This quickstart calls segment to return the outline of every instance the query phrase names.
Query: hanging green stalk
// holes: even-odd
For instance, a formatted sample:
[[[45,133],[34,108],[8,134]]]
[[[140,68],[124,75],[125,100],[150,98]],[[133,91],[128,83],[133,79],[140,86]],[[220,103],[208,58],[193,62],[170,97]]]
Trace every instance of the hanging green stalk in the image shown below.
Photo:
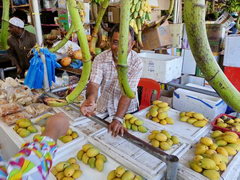
[[[236,24],[236,28],[238,29],[239,32],[240,30],[240,13],[239,11],[238,16]]]
[[[172,14],[173,10],[174,10],[175,0],[170,0],[170,4],[168,12],[168,16],[169,18]]]
[[[129,20],[130,14],[130,1],[128,0],[121,0],[120,5],[121,5],[120,15],[120,20],[121,18],[120,25],[120,36],[119,40],[118,57],[118,64],[117,69],[118,73],[118,77],[120,85],[121,86],[124,93],[124,94],[130,98],[135,98],[135,94],[131,89],[128,82],[128,67],[127,63],[128,49],[129,27],[129,23],[130,19]]]
[[[0,49],[6,50],[8,46],[7,43],[8,36],[9,18],[9,11],[10,1],[8,0],[3,0],[3,7],[2,20],[1,29],[0,40],[1,44],[0,45]]]
[[[83,67],[81,77],[79,81],[77,86],[75,88],[66,98],[66,100],[62,100],[53,98],[46,98],[45,97],[44,102],[50,106],[58,107],[66,105],[74,102],[75,99],[81,94],[82,90],[86,87],[87,81],[88,81],[91,69],[91,57],[88,45],[88,43],[84,28],[81,19],[77,8],[76,7],[76,1],[74,0],[67,0],[68,9],[71,17],[73,26],[76,31],[81,49],[82,51],[83,57],[82,62],[83,60]]]
[[[203,74],[205,78],[209,83],[217,92],[224,101],[237,112],[240,112],[240,94],[235,87],[231,84],[218,65],[213,55],[209,45],[205,25],[205,0],[184,0],[184,16],[186,27],[189,42],[191,49],[196,61],[198,66]]]
[[[102,19],[104,15],[109,4],[109,0],[104,0],[101,4],[101,8],[99,12],[96,20],[96,24],[93,30],[92,34],[92,38],[90,44],[90,52],[93,54],[95,54],[95,50],[97,41],[97,37],[99,29],[101,25]]]
[[[74,26],[72,24],[71,26],[67,33],[61,41],[62,42],[60,42],[55,46],[50,49],[51,52],[56,52],[57,51],[65,45],[71,36],[74,30]]]

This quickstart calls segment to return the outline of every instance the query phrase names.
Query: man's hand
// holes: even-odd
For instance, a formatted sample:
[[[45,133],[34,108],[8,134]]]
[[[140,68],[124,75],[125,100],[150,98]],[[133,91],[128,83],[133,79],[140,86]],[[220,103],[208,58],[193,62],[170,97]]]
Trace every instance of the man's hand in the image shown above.
[[[112,136],[116,137],[118,135],[123,136],[125,130],[126,132],[126,130],[122,125],[120,121],[112,119],[114,120],[109,124],[108,128],[108,132],[112,132]]]
[[[85,116],[90,117],[95,115],[96,104],[94,100],[90,99],[86,99],[82,104],[80,107],[80,112]]]
[[[70,118],[63,113],[58,113],[54,115],[50,117],[49,117],[46,123],[46,127],[44,132],[42,134],[43,136],[47,136],[55,140],[56,141],[59,137],[64,136],[69,128],[69,124]]]

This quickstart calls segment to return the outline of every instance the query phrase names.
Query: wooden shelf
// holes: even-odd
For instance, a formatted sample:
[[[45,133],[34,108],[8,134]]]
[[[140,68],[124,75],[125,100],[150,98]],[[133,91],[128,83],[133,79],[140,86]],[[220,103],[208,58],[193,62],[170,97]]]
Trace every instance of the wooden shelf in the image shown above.
[[[27,4],[23,4],[25,5],[12,5],[12,8],[20,8],[29,7],[31,5]]]
[[[42,24],[42,26],[47,26],[54,27],[58,27],[60,25],[56,24]]]

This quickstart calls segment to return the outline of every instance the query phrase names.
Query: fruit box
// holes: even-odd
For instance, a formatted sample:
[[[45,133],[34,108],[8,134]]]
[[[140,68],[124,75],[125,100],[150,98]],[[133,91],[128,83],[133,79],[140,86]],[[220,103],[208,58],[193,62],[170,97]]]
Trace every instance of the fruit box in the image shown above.
[[[107,179],[108,173],[113,170],[117,167],[121,165],[115,161],[101,151],[100,153],[104,154],[107,158],[107,162],[105,163],[104,164],[104,170],[101,172],[97,171],[96,169],[90,168],[90,166],[85,164],[81,161],[78,160],[76,156],[77,156],[78,151],[80,151],[81,150],[83,145],[89,143],[91,143],[86,139],[85,139],[79,143],[75,143],[73,147],[72,145],[70,149],[69,147],[68,150],[58,153],[56,155],[53,162],[53,168],[57,163],[68,160],[69,158],[74,157],[77,159],[77,164],[81,165],[80,166],[81,171],[83,172],[79,179],[92,180],[96,179],[97,180],[102,180]],[[54,180],[56,179],[54,175],[51,173],[50,172],[48,179],[49,180]]]
[[[148,107],[136,113],[134,113],[134,116],[138,117],[146,123],[146,124],[150,123],[157,127],[161,127],[166,129],[167,130],[172,131],[179,136],[181,136],[190,141],[194,142],[198,140],[199,138],[203,136],[209,132],[211,127],[210,124],[208,124],[204,127],[200,128],[201,127],[196,127],[188,123],[180,121],[179,118],[179,114],[180,112],[176,110],[170,108],[168,111],[168,116],[174,119],[174,124],[169,124],[163,125],[159,123],[157,123],[151,120],[146,118],[146,115],[150,108],[151,107]]]
[[[226,116],[230,118],[236,118],[236,117],[228,115],[229,114],[220,114],[220,115],[216,117],[214,121],[211,123],[213,127],[213,130],[219,130],[223,132],[230,131],[236,133],[240,138],[240,132],[238,132],[231,130],[227,128],[219,127],[217,124],[217,119],[223,116]]]

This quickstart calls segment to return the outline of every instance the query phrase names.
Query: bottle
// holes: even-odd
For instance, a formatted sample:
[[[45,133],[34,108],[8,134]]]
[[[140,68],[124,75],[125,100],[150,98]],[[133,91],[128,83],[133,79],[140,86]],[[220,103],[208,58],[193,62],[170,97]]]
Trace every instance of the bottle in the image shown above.
[[[69,76],[67,72],[65,70],[62,75],[63,85],[64,86],[68,86],[69,84]]]

